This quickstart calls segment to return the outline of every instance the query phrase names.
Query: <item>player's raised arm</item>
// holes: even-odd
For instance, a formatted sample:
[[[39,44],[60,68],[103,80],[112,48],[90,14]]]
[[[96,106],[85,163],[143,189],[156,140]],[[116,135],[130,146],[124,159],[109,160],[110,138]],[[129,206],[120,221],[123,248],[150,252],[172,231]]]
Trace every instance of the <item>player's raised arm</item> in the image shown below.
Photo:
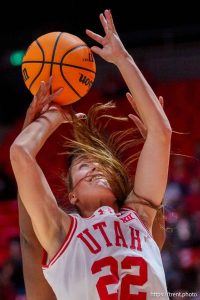
[[[104,14],[100,14],[100,20],[105,32],[105,37],[101,36],[89,30],[85,31],[89,36],[102,46],[101,47],[95,46],[92,47],[93,52],[97,54],[107,61],[116,65],[123,77],[129,90],[133,96],[143,122],[147,130],[147,136],[137,166],[134,184],[134,193],[131,194],[128,200],[129,204],[140,198],[149,200],[153,207],[159,207],[165,191],[167,182],[169,161],[170,152],[171,132],[172,132],[170,124],[155,94],[139,69],[131,56],[125,48],[120,39],[114,25],[111,13],[109,10],[105,10]],[[156,212],[156,210],[144,205],[134,206],[146,220],[147,227],[151,228]]]
[[[21,200],[19,192],[17,196],[18,204],[19,217],[20,235],[20,241],[22,257],[23,269],[23,273],[25,285],[26,296],[28,300],[56,300],[55,294],[44,277],[41,267],[42,255],[42,248],[35,234],[30,217]],[[45,105],[49,106],[48,105],[48,97],[44,103],[44,99],[45,91],[49,89],[52,78],[46,83],[41,83],[40,88],[37,93],[27,111],[25,119],[22,130],[28,126],[41,112]]]
[[[153,237],[157,244],[160,250],[162,249],[165,242],[166,237],[165,222],[164,206],[163,206],[158,209],[153,222],[152,229],[152,233]],[[131,101],[132,105],[134,109],[134,114],[130,114],[129,116],[133,121],[139,130],[143,138],[146,139],[147,135],[147,130],[141,118],[140,119],[140,114],[137,108],[137,106],[134,100],[134,99],[130,93],[126,94],[128,100]],[[161,95],[158,99],[162,107],[164,106],[164,100],[162,96]],[[128,199],[127,198],[126,203],[128,203]],[[131,201],[132,203],[132,198]]]
[[[55,296],[51,288],[44,277],[41,267],[41,262],[42,248],[33,229],[32,221],[30,217],[31,213],[28,214],[27,210],[24,205],[18,192],[19,221],[23,267],[26,294],[29,300],[54,300]],[[57,127],[60,124],[62,117],[59,111],[54,110],[45,113],[48,109],[51,102],[55,96],[62,92],[60,90],[51,95],[47,95],[51,84],[52,79],[51,77],[47,83],[42,82],[39,90],[28,109],[25,120],[22,135],[26,129],[36,118],[39,125],[40,123],[38,119],[41,115],[46,116],[46,121],[48,121],[48,125],[45,125],[40,131],[33,133],[37,136],[35,139],[31,139],[31,131],[30,134],[30,140],[28,137],[27,142],[30,146],[29,151],[30,151],[29,155],[33,154],[34,157],[48,137]],[[27,157],[27,153],[24,153],[25,149],[22,149],[16,153],[15,147],[21,145],[13,143],[11,150],[11,157],[14,171],[19,181],[23,183],[23,179],[25,176],[28,181],[27,190],[28,195],[27,198],[34,203],[40,196],[41,205],[45,200],[46,190],[45,183],[48,186],[42,173],[40,179],[44,178],[40,188],[45,190],[42,196],[38,195],[38,185],[34,186],[34,176],[39,176],[36,171],[34,172],[36,161],[32,160],[31,165],[29,160],[24,162],[22,161]],[[26,173],[25,171],[27,167],[26,162],[30,168]],[[33,184],[29,184],[29,180],[33,180]],[[25,147],[26,138],[23,141]],[[34,189],[33,193],[30,189]],[[55,114],[53,118],[53,112]],[[14,163],[13,160],[13,155],[14,157]]]
[[[36,156],[51,133],[63,122],[63,118],[62,114],[57,107],[51,106],[47,111],[42,114],[21,132],[17,137],[11,146],[10,151],[10,157],[13,170],[17,183],[19,193],[22,201],[31,219],[35,233],[41,244],[50,256],[56,250],[51,248],[51,244],[55,239],[55,244],[61,242],[64,231],[62,233],[60,221],[61,220],[60,213],[57,203],[44,175],[36,160]]]

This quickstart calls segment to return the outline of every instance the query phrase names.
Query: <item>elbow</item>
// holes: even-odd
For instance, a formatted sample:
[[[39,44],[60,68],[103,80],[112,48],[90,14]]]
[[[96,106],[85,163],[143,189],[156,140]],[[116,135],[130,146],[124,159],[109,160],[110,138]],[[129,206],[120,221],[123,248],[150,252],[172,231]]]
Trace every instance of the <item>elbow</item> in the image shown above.
[[[16,162],[19,162],[19,159],[22,155],[22,149],[23,151],[22,147],[15,143],[13,143],[10,148],[10,160],[12,165],[16,164]]]
[[[167,127],[163,128],[159,134],[160,135],[160,139],[159,140],[166,145],[170,145],[171,143],[172,132],[171,128]]]
[[[158,138],[164,141],[169,142],[171,141],[172,133],[172,129],[169,123],[165,123],[167,124],[163,124],[158,127],[158,125],[155,129],[155,127],[151,128],[149,128],[147,134],[149,135],[147,136],[151,136],[154,137],[158,139]]]
[[[162,136],[167,138],[170,137],[171,137],[172,133],[172,129],[170,123],[168,119],[163,117],[161,121],[158,123],[157,127],[158,127],[160,132]]]
[[[10,149],[10,160],[12,165],[15,165],[20,163],[25,162],[31,159],[31,155],[26,150],[23,146],[14,142],[11,146]]]
[[[172,133],[172,129],[170,125],[171,124],[166,124],[168,125],[164,125],[162,129],[162,133],[163,137],[170,138],[171,140]]]

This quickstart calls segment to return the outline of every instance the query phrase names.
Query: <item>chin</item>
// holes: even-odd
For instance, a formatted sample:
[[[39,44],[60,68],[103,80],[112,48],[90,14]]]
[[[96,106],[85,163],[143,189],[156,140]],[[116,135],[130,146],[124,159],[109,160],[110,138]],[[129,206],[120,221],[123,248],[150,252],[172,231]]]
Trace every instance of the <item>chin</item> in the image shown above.
[[[116,198],[112,191],[109,187],[99,186],[97,188],[96,186],[95,193],[95,197],[98,198],[107,200],[110,199],[116,200]]]

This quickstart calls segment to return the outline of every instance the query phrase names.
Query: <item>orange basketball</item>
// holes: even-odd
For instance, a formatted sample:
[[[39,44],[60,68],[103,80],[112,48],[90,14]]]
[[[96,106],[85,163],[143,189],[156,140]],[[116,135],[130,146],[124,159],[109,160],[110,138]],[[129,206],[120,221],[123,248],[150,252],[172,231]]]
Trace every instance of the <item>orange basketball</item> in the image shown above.
[[[85,95],[91,87],[94,81],[96,73],[96,66],[92,52],[85,42],[78,37],[69,33],[63,32],[51,32],[41,36],[31,43],[26,52],[23,58],[22,65],[22,73],[25,84],[32,94],[35,95],[39,88],[41,81],[47,81],[52,74],[53,76],[53,80],[50,92],[53,92],[62,87],[65,89],[63,91],[54,101],[62,105],[70,104],[77,101]]]

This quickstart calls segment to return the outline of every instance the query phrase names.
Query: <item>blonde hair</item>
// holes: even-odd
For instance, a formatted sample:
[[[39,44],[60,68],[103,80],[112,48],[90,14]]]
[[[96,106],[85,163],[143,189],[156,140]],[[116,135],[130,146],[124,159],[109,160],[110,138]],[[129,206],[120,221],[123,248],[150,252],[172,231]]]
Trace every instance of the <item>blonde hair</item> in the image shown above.
[[[110,122],[114,120],[117,121],[128,121],[128,118],[121,117],[117,116],[117,117],[105,113],[109,110],[115,108],[115,105],[112,101],[105,104],[99,103],[92,105],[88,112],[86,120],[80,120],[76,118],[75,113],[73,116],[73,139],[65,138],[66,140],[64,146],[68,149],[64,152],[69,155],[69,168],[67,178],[68,193],[73,189],[73,184],[70,165],[75,158],[88,158],[93,161],[97,162],[101,165],[109,183],[112,188],[113,192],[117,199],[119,207],[122,206],[126,198],[132,189],[134,181],[133,178],[133,169],[130,175],[129,167],[138,159],[141,150],[137,151],[127,158],[126,155],[126,150],[142,144],[144,143],[144,139],[139,134],[139,129],[131,127],[131,128],[123,130],[119,130],[109,133],[107,128]]]

